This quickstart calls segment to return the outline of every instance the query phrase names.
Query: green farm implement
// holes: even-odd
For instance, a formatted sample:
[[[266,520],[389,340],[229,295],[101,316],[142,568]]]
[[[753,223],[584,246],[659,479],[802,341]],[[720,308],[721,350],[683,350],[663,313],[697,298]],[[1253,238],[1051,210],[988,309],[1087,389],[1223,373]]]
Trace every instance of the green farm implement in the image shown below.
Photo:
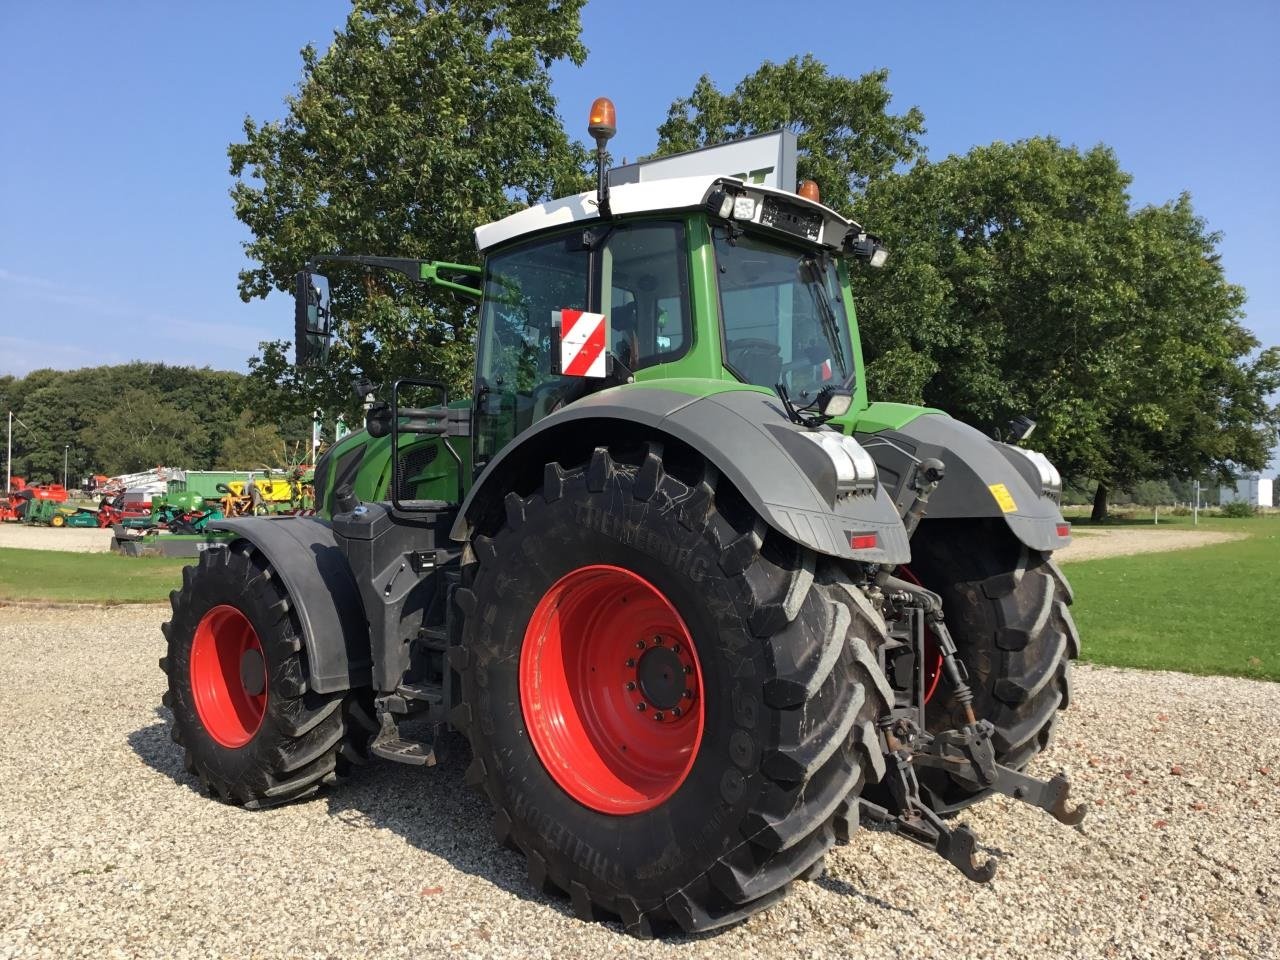
[[[64,503],[41,499],[31,499],[27,504],[23,518],[27,523],[58,527],[99,527],[99,520],[97,511],[69,506]]]

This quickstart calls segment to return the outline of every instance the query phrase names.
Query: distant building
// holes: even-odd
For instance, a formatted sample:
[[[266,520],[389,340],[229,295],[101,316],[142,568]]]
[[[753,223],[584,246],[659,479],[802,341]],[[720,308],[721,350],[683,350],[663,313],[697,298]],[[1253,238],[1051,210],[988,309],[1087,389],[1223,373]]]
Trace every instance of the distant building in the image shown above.
[[[1224,485],[1220,487],[1220,503],[1245,502],[1253,506],[1270,507],[1274,505],[1273,494],[1274,478],[1253,475],[1236,479],[1234,486]]]

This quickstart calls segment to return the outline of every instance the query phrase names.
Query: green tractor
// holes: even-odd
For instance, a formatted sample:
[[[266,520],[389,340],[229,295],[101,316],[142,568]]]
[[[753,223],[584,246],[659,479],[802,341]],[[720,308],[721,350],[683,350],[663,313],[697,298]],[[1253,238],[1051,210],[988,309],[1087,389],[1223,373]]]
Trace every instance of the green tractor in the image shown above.
[[[848,273],[884,262],[878,239],[820,203],[809,185],[799,193],[713,173],[610,185],[602,165],[598,190],[532,207],[475,231],[483,267],[376,257],[322,257],[384,269],[476,299],[480,313],[474,393],[450,399],[442,385],[402,379],[369,405],[365,429],[340,441],[316,465],[317,517],[233,518],[210,524],[235,538],[186,569],[167,624],[166,695],[188,770],[222,800],[255,809],[314,795],[369,758],[432,767],[458,731],[470,742],[466,781],[489,797],[497,839],[523,853],[533,885],[567,895],[581,918],[617,918],[631,934],[720,929],[780,900],[793,880],[818,877],[826,853],[866,819],[935,851],[976,882],[995,874],[954,812],[998,792],[1078,824],[1065,777],[1037,780],[1022,771],[1049,743],[1078,648],[1069,587],[1050,555],[1069,543],[1057,472],[1043,455],[990,438],[937,410],[869,400]],[[326,278],[300,274],[297,304],[299,362],[324,352],[331,323]],[[601,153],[613,126],[611,106],[591,123]],[[406,402],[428,390],[437,403]]]

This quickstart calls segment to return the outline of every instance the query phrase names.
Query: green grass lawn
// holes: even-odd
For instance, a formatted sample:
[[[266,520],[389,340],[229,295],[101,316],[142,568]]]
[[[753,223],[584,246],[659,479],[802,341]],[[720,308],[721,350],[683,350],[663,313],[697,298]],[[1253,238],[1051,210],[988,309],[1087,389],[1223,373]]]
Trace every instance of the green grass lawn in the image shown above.
[[[1065,569],[1076,591],[1075,617],[1082,633],[1083,659],[1101,664],[1280,680],[1280,516],[1247,520],[1201,519],[1200,529],[1244,532],[1247,540],[1185,550],[1074,562]],[[189,561],[165,558],[130,558],[112,554],[84,554],[0,548],[0,600],[33,600],[111,603],[163,601],[180,582],[180,569]],[[1190,530],[1190,517],[1173,518],[1160,529]]]
[[[133,558],[111,553],[95,554],[0,548],[0,601],[27,600],[106,603],[157,602],[167,599],[168,593],[181,584],[181,567],[195,561],[170,558]]]
[[[1280,680],[1280,518],[1272,516],[1243,520],[1201,518],[1199,529],[1245,532],[1246,540],[1185,550],[1075,562],[1064,568],[1077,594],[1073,612],[1082,635],[1082,658],[1099,664]],[[1191,529],[1191,520],[1174,517],[1169,529]]]

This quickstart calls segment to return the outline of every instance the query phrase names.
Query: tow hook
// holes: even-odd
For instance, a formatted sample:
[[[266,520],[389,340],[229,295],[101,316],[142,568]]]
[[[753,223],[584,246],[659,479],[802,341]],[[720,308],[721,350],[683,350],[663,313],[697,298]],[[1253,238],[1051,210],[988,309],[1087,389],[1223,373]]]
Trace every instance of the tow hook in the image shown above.
[[[1068,806],[1070,783],[1064,772],[1056,774],[1045,782],[995,762],[991,736],[994,728],[988,721],[982,720],[955,730],[948,730],[933,737],[914,757],[916,764],[944,769],[956,779],[971,787],[991,789],[1046,811],[1062,824],[1075,827],[1083,821],[1088,808],[1082,805]]]

